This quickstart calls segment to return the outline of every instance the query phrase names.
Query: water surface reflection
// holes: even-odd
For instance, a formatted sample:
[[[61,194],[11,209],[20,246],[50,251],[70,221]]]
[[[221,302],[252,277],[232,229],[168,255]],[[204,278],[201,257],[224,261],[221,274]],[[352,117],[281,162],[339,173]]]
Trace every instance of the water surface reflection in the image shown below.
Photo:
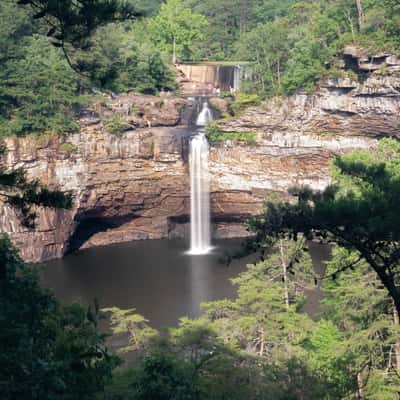
[[[199,256],[190,256],[186,254],[187,242],[178,240],[171,241],[149,241],[135,242],[90,249],[71,254],[63,259],[49,262],[43,272],[43,281],[46,286],[54,289],[59,298],[64,302],[79,301],[87,304],[97,297],[102,307],[116,306],[122,308],[136,308],[137,312],[149,319],[152,326],[158,328],[166,326],[176,325],[178,318],[183,316],[196,317],[200,314],[200,302],[225,298],[232,298],[236,292],[229,279],[244,270],[247,262],[253,261],[251,257],[235,261],[228,267],[219,261],[226,251],[234,251],[241,246],[241,240],[226,240],[217,242],[215,250],[211,254]]]
[[[66,302],[79,301],[86,304],[98,299],[101,307],[136,308],[137,312],[145,316],[153,327],[158,328],[176,325],[179,318],[185,316],[193,318],[200,315],[200,303],[207,301],[235,297],[235,289],[229,280],[245,270],[246,264],[256,261],[256,255],[233,261],[228,268],[221,260],[226,252],[234,253],[241,248],[242,240],[225,240],[216,242],[214,251],[210,254],[198,256],[187,255],[187,242],[180,240],[163,241],[141,241],[85,250],[70,255],[60,260],[56,260],[48,263],[42,274],[44,284],[48,287],[53,288],[60,299]],[[313,243],[310,248],[315,269],[321,274],[323,260],[328,256],[328,248]],[[305,310],[314,315],[318,309],[318,304],[321,294],[318,289],[308,293],[309,298]]]

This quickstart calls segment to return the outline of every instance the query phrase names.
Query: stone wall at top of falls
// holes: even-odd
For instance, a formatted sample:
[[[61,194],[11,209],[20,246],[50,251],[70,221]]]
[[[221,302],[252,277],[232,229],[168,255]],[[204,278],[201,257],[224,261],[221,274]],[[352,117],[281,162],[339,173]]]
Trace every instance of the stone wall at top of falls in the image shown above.
[[[231,89],[238,90],[242,79],[251,75],[251,68],[246,65],[227,65],[215,63],[190,63],[186,64],[177,64],[176,67],[180,76],[179,80],[181,93],[188,96],[192,95],[201,94],[206,95],[213,94],[216,88],[223,92],[230,92]]]
[[[39,209],[36,231],[30,231],[22,227],[13,210],[4,203],[0,209],[0,228],[10,234],[26,261],[40,261],[62,256],[69,248],[86,247],[139,239],[169,238],[186,234],[190,208],[186,129],[178,126],[180,111],[187,101],[167,96],[161,98],[130,94],[106,101],[107,105],[98,104],[81,115],[81,133],[66,137],[12,138],[6,139],[8,151],[4,161],[9,168],[25,167],[31,177],[40,179],[50,186],[72,191],[74,195],[74,209],[69,211]],[[284,192],[294,184],[305,184],[317,189],[325,187],[329,182],[329,162],[333,156],[355,149],[374,147],[378,137],[399,136],[400,80],[397,70],[388,68],[385,76],[376,71],[356,83],[347,79],[326,81],[314,95],[299,94],[286,99],[275,99],[248,110],[238,118],[220,122],[220,128],[229,131],[255,130],[259,136],[256,144],[250,145],[231,142],[212,143],[210,147],[211,207],[215,235],[224,237],[244,234],[239,224],[248,217],[261,211],[265,195],[270,191]],[[126,133],[108,134],[105,119],[112,118],[116,113],[124,120]]]

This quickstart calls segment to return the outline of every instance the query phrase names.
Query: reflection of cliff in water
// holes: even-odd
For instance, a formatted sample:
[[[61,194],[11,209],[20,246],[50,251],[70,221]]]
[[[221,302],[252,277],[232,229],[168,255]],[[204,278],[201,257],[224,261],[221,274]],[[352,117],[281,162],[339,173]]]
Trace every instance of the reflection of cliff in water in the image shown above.
[[[248,65],[220,65],[212,63],[203,63],[195,64],[189,63],[191,64],[178,64],[177,69],[182,73],[182,87],[181,91],[186,94],[189,93],[195,95],[208,95],[215,94],[216,89],[222,92],[236,91],[239,90],[242,80],[251,80],[251,67]]]

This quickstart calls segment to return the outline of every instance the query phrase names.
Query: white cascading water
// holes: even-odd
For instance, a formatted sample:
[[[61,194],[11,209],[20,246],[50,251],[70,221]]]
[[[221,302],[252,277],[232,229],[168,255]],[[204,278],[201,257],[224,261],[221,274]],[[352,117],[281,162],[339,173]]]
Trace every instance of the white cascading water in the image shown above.
[[[200,127],[202,127],[206,126],[208,122],[212,121],[213,118],[212,115],[211,111],[207,102],[204,102],[202,108],[201,112],[200,112],[196,121],[196,125]]]
[[[242,75],[243,71],[241,65],[240,67],[239,65],[234,67],[234,74],[233,83],[233,87],[236,92],[240,90],[240,87]]]
[[[209,186],[210,186],[209,178],[208,159],[209,148],[204,130],[200,129],[190,142],[190,168],[191,190],[191,243],[190,254],[197,255],[206,254],[211,250],[210,211]],[[197,126],[202,127],[206,126],[208,122],[212,120],[212,114],[207,102],[205,102],[196,122]]]

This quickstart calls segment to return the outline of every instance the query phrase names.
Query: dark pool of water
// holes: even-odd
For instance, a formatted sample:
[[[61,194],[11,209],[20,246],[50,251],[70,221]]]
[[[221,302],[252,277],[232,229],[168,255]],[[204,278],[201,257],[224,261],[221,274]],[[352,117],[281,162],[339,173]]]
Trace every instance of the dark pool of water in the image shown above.
[[[153,327],[158,328],[176,325],[180,317],[187,316],[192,318],[200,316],[200,303],[212,300],[235,297],[236,290],[229,280],[246,269],[246,264],[256,261],[256,255],[233,261],[229,267],[221,261],[225,254],[240,251],[242,240],[226,240],[215,242],[215,249],[211,254],[203,256],[191,256],[186,254],[187,242],[179,240],[162,241],[141,241],[90,249],[71,254],[63,259],[47,263],[42,274],[44,285],[55,290],[61,301],[68,302],[78,301],[85,304],[91,303],[96,298],[102,307],[135,308],[138,313],[144,315]],[[310,248],[315,270],[321,272],[322,264],[328,253],[327,248],[312,243]],[[316,312],[320,295],[319,290],[312,290],[305,310],[311,314]]]
[[[176,325],[179,318],[183,316],[196,317],[200,315],[200,302],[234,297],[235,289],[229,280],[245,269],[246,264],[253,261],[251,257],[232,262],[228,268],[221,260],[226,252],[233,252],[241,248],[241,240],[223,240],[215,243],[216,248],[211,254],[203,256],[191,256],[186,254],[187,242],[178,240],[162,241],[141,241],[85,250],[69,255],[63,259],[49,262],[43,270],[42,276],[45,286],[52,288],[60,299],[66,302],[79,301],[83,303],[91,303],[96,297],[102,307],[136,308],[137,312],[145,316],[153,327],[157,328]]]

